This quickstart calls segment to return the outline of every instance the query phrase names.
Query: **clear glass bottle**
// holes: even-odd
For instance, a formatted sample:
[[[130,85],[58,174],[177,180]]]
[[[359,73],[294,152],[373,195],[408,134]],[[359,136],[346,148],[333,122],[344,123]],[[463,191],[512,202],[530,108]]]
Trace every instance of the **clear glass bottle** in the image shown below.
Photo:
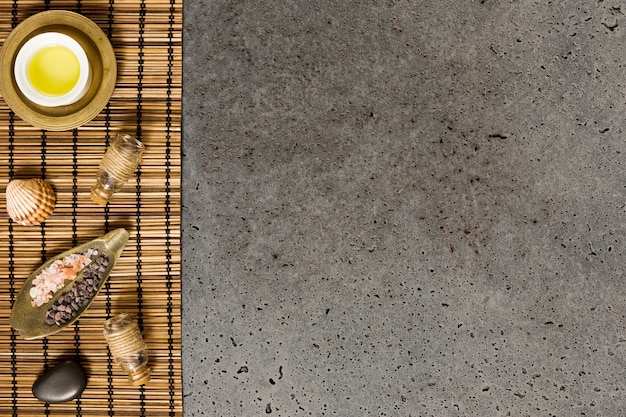
[[[131,315],[125,313],[121,313],[105,321],[104,326],[104,335],[112,355],[114,362],[128,373],[129,382],[136,386],[147,384],[151,377],[151,370],[148,366],[148,355],[147,348],[137,323]]]
[[[125,133],[119,133],[116,138],[109,146],[100,164],[100,168],[95,183],[92,187],[90,196],[93,201],[100,205],[106,205],[110,200],[115,192],[119,191],[127,180],[132,176],[141,162],[143,153],[145,148],[141,141]]]

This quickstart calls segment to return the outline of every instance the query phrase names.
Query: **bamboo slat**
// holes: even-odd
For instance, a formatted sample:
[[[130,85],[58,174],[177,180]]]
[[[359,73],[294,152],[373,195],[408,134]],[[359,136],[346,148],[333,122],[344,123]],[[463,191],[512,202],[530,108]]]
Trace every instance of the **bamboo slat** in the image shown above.
[[[115,90],[106,108],[90,122],[72,131],[48,132],[32,127],[15,116],[0,96],[0,238],[4,242],[0,247],[0,379],[0,416],[182,416],[181,337],[180,229],[182,50],[182,0],[54,0],[0,0],[0,44],[4,41],[15,25],[32,15],[50,8],[74,11],[93,19],[110,39],[118,62],[118,76]],[[75,325],[45,339],[25,341],[10,327],[9,318],[14,300],[29,275],[46,259],[118,227],[125,227],[130,233],[129,241],[106,286]],[[150,365],[153,370],[152,380],[141,389],[130,386],[123,371],[113,364],[102,334],[103,321],[122,311],[138,316],[150,353]],[[139,138],[147,146],[143,161],[137,172],[105,209],[92,202],[89,193],[107,144],[121,130]],[[57,191],[57,203],[54,213],[43,225],[27,227],[12,222],[6,213],[5,188],[11,179],[28,177],[46,178]],[[58,404],[45,404],[32,396],[32,384],[46,370],[67,358],[79,360],[89,376],[88,385],[79,400]]]

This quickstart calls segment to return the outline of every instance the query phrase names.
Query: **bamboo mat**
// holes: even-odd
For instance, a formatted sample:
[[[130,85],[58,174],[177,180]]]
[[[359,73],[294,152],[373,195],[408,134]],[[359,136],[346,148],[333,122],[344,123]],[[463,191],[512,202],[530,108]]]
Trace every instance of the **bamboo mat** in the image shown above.
[[[72,131],[50,132],[31,127],[14,115],[0,98],[0,380],[0,416],[182,416],[180,289],[180,151],[182,55],[182,0],[76,0],[70,1],[0,0],[0,43],[15,26],[31,15],[49,9],[63,9],[80,13],[97,23],[111,41],[118,61],[118,77],[115,91],[106,108],[91,122]],[[45,339],[25,341],[8,325],[12,304],[27,277],[46,259],[119,227],[127,228],[130,239],[106,286],[76,324]],[[103,321],[121,312],[131,313],[137,317],[150,350],[151,381],[142,388],[130,387],[125,373],[113,363],[102,334]],[[99,207],[89,199],[90,188],[107,145],[120,130],[136,136],[147,146],[141,167],[107,207]],[[43,225],[27,227],[16,224],[6,215],[4,190],[11,178],[44,178],[53,184],[57,193],[57,204],[54,213]],[[78,359],[88,375],[88,384],[80,399],[60,404],[45,404],[32,396],[32,385],[39,375],[66,359]]]

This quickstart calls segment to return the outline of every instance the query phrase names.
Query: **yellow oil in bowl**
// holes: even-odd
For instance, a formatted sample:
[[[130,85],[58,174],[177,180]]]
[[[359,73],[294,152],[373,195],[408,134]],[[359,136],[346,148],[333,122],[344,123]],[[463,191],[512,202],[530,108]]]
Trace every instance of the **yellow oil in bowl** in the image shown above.
[[[80,67],[79,60],[69,48],[59,45],[51,45],[42,48],[34,53],[27,65],[27,76],[33,88],[41,94],[48,96],[61,96],[70,92],[78,82],[80,74]]]

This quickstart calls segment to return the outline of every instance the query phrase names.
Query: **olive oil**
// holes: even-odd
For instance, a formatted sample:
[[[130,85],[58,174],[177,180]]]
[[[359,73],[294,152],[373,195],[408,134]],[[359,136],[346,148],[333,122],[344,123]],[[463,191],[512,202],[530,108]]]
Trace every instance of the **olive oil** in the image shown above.
[[[80,67],[78,59],[70,49],[64,46],[58,45],[50,45],[42,48],[34,53],[27,65],[27,76],[32,86],[41,94],[48,96],[60,96],[69,93],[77,83],[80,75]]]

